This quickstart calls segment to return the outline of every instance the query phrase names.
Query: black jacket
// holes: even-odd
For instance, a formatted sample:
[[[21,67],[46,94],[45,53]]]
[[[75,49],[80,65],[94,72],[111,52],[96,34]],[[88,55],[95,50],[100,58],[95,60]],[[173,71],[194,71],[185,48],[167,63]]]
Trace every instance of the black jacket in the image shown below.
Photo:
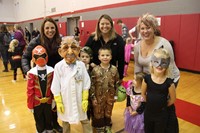
[[[121,36],[117,34],[116,33],[116,38],[112,40],[108,41],[106,45],[110,45],[110,47],[112,51],[112,57],[111,64],[115,66],[117,66],[120,77],[121,80],[123,78],[124,66],[124,50],[125,44]],[[103,38],[98,39],[100,40],[95,41],[94,39],[94,35],[91,35],[87,41],[85,45],[86,46],[90,47],[92,49],[93,53],[93,57],[92,62],[96,64],[97,65],[101,64],[100,63],[99,59],[98,58],[98,51],[104,44],[105,46],[105,43],[103,39]]]
[[[31,69],[30,62],[32,59],[32,51],[37,45],[41,45],[40,36],[36,36],[38,37],[32,39],[30,43],[28,45],[22,57],[22,67],[25,74],[27,74],[27,72]],[[58,51],[58,50],[57,48],[57,52],[51,53],[47,51],[48,57],[48,61],[47,65],[53,67],[54,67],[56,63],[58,63],[61,59],[62,61],[62,59],[59,54]]]

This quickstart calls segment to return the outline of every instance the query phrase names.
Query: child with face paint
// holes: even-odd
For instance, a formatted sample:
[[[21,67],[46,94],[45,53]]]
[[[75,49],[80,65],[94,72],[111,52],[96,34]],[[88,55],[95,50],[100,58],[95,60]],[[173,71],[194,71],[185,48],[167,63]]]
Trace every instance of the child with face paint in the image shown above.
[[[55,99],[58,113],[58,118],[62,119],[63,125],[63,133],[70,133],[70,124],[77,124],[81,122],[83,128],[83,132],[86,133],[92,133],[92,129],[90,123],[90,121],[88,120],[86,112],[88,108],[88,100],[90,84],[91,84],[89,75],[88,74],[87,70],[84,63],[83,62],[78,60],[78,56],[80,51],[80,48],[77,41],[72,37],[64,37],[61,43],[61,45],[59,49],[59,53],[63,59],[55,65],[54,72],[54,76],[51,89]]]
[[[165,133],[167,128],[168,112],[167,107],[173,104],[174,104],[176,98],[175,87],[175,86],[172,79],[168,78],[171,70],[169,70],[170,58],[169,54],[166,49],[160,48],[161,49],[154,50],[153,54],[151,57],[150,70],[150,74],[147,74],[144,78],[142,85],[142,95],[145,101],[146,101],[146,105],[144,113],[144,115],[145,133]]]
[[[36,127],[38,133],[53,133],[53,129],[51,121],[52,121],[52,110],[51,112],[52,106],[52,102],[53,96],[50,89],[53,77],[53,68],[49,66],[46,65],[48,60],[48,56],[46,51],[40,44],[33,49],[32,54],[32,61],[37,65],[31,69],[30,70],[27,76],[28,76],[27,89],[27,98],[28,96],[27,103],[28,107],[33,114],[35,119]]]

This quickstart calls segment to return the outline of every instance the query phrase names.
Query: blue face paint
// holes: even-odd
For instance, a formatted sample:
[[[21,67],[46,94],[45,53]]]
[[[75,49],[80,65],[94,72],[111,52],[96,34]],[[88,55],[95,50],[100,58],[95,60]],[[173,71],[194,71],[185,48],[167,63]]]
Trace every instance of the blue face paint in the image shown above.
[[[152,55],[151,60],[152,66],[157,67],[159,66],[163,68],[168,68],[170,63],[170,57],[166,59],[158,57],[158,59],[156,56]]]

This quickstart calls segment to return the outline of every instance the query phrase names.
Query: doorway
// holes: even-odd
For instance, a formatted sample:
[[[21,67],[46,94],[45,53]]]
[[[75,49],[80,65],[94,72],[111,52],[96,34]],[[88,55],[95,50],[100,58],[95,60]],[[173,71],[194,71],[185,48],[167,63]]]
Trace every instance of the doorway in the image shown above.
[[[80,16],[76,17],[73,17],[67,18],[67,31],[68,35],[67,33],[68,36],[73,36],[74,34],[74,27],[79,27]]]

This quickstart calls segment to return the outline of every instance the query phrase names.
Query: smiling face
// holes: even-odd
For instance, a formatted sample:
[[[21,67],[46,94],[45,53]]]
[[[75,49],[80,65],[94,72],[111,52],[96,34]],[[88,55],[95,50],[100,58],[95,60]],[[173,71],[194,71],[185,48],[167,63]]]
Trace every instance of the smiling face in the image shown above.
[[[66,63],[71,64],[75,62],[76,61],[80,51],[80,47],[79,47],[77,42],[72,38],[67,38],[63,40],[61,44],[61,48],[59,49],[59,53],[61,56],[62,57],[65,59]]]
[[[56,29],[55,25],[51,22],[47,21],[44,25],[44,33],[47,38],[52,39],[56,33]]]
[[[99,51],[99,57],[98,55],[100,62],[101,60],[101,64],[106,65],[110,64],[110,60],[112,59],[111,51],[107,49],[103,49]]]
[[[145,40],[149,40],[154,39],[154,31],[153,27],[145,25],[144,23],[141,23],[140,27],[139,31],[140,30],[141,37]]]
[[[107,19],[103,18],[100,20],[99,27],[99,28],[102,34],[108,34],[110,31],[112,27],[110,21]]]

